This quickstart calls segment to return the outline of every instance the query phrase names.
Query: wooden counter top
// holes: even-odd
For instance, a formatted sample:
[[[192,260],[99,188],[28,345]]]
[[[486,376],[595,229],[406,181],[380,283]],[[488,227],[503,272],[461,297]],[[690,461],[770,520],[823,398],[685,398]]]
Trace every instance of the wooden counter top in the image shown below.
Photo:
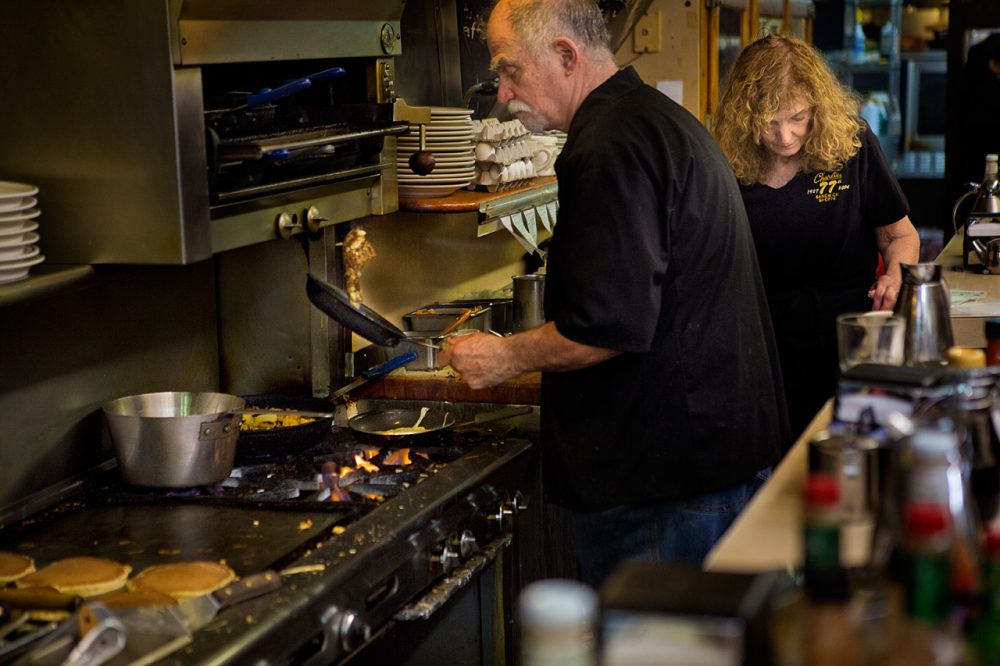
[[[490,389],[473,390],[463,381],[456,377],[451,377],[439,372],[408,372],[404,374],[392,374],[368,385],[357,394],[367,397],[377,397],[414,400],[484,402],[502,404],[521,404],[536,405],[540,404],[540,373],[532,373],[508,381]]]
[[[416,199],[399,197],[399,209],[414,212],[450,213],[471,212],[478,212],[484,204],[510,196],[510,195],[556,184],[557,178],[553,176],[534,178],[523,185],[502,191],[494,192],[473,191],[462,189],[446,197],[427,199]]]
[[[833,403],[831,399],[812,421],[749,504],[705,559],[703,565],[706,570],[738,572],[756,572],[774,570],[794,570],[802,565],[803,487],[808,468],[808,442],[826,428],[832,417]],[[868,562],[873,526],[871,522],[845,525],[842,529],[842,561],[849,566],[859,566]]]

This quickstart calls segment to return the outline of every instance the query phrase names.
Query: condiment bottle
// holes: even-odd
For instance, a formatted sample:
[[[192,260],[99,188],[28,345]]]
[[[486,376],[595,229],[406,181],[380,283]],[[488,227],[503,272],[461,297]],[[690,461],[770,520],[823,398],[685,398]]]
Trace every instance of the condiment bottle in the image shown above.
[[[823,601],[842,600],[847,597],[846,573],[841,565],[840,518],[839,512],[840,492],[837,479],[832,475],[815,473],[808,476],[804,487],[805,519],[803,538],[805,589],[810,599]]]
[[[988,319],[985,324],[985,335],[987,343],[986,350],[986,364],[989,366],[1000,366],[1000,319]]]
[[[947,349],[947,357],[949,366],[964,369],[973,369],[982,368],[987,365],[986,354],[983,350],[975,347],[954,346]]]
[[[575,581],[559,579],[534,581],[523,589],[519,598],[519,605],[524,666],[592,666],[597,663],[595,638],[598,609],[597,594],[591,587]]]
[[[961,637],[949,626],[948,619],[951,606],[950,581],[951,571],[950,552],[952,544],[949,513],[943,506],[929,502],[911,502],[906,506],[904,534],[902,543],[904,575],[903,588],[905,619],[894,638],[887,663],[893,665],[949,665],[966,663],[966,651]]]
[[[993,530],[988,530],[986,537],[986,550],[987,554],[986,575],[986,586],[987,592],[984,596],[984,604],[981,615],[972,636],[972,642],[981,664],[987,664],[996,663],[1000,658],[1000,532]]]

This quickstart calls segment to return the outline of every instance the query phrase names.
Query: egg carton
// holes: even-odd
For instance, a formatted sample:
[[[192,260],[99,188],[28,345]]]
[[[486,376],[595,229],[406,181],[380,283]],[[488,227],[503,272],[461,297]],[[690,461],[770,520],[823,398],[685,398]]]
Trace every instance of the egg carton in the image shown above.
[[[532,133],[517,119],[502,122],[494,118],[488,118],[473,121],[474,141],[496,144],[508,142]]]
[[[476,144],[475,151],[476,160],[480,162],[496,163],[504,165],[509,165],[516,161],[524,159],[531,159],[539,147],[535,141],[518,138],[511,141],[498,144],[487,142],[480,142]]]
[[[505,165],[494,163],[477,163],[476,171],[472,183],[479,189],[485,189],[491,192],[501,191],[519,186],[536,177],[535,166],[530,159],[521,159]]]

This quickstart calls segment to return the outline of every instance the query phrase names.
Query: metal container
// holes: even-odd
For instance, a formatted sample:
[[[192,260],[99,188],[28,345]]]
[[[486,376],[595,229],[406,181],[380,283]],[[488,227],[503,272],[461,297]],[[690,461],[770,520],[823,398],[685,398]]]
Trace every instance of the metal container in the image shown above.
[[[947,284],[941,275],[941,265],[927,263],[901,264],[903,284],[894,309],[895,314],[903,316],[906,322],[905,339],[905,363],[909,365],[942,364],[947,363],[947,349],[955,344],[950,317],[950,298]]]
[[[819,433],[809,442],[808,457],[809,473],[825,473],[837,478],[840,489],[840,508],[842,517],[848,521],[866,521],[878,517],[883,499],[890,485],[890,476],[893,470],[892,446],[871,437],[849,434],[834,434],[824,431]]]
[[[513,286],[513,319],[512,332],[521,332],[540,326],[545,323],[543,302],[544,284],[545,274],[534,274],[512,276]]]
[[[159,392],[125,397],[107,403],[103,408],[122,474],[128,484],[151,487],[190,487],[217,483],[229,476],[234,464],[240,416],[230,412],[244,408],[244,400],[237,396],[218,393]]]
[[[469,309],[476,306],[461,307],[457,306],[442,306],[430,305],[403,315],[404,326],[406,330],[425,333],[436,333],[442,331],[452,324]],[[487,306],[481,310],[470,315],[460,327],[488,332],[492,327],[491,308]]]

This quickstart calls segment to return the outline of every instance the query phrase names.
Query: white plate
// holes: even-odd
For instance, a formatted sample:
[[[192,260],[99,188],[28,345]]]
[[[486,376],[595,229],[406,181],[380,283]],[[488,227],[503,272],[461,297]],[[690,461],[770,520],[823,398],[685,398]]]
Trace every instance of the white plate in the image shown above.
[[[39,226],[38,221],[22,221],[11,223],[0,224],[0,243],[5,237],[18,236],[36,230]]]
[[[434,106],[430,107],[431,116],[471,116],[473,110],[462,107],[441,107]]]
[[[21,183],[5,181],[0,181],[0,201],[6,201],[12,199],[21,199],[33,196],[39,192],[38,187],[32,185]]]
[[[474,168],[475,164],[475,160],[465,159],[455,162],[447,161],[436,159],[434,171],[443,170],[462,170]],[[411,171],[408,161],[397,161],[397,171]]]
[[[468,169],[435,169],[425,176],[405,171],[399,171],[399,181],[408,180],[418,183],[422,181],[426,183],[431,179],[445,178],[452,180],[468,179],[473,177],[476,173],[475,167]]]
[[[37,245],[25,245],[5,248],[0,248],[0,268],[8,267],[11,264],[15,264],[32,258],[36,256],[41,252]]]
[[[432,120],[430,124],[427,126],[429,130],[432,129],[465,129],[474,130],[474,126],[471,120],[452,120]]]
[[[458,142],[443,142],[431,144],[430,142],[427,142],[427,150],[433,149],[434,151],[449,152],[460,152],[465,151],[470,154],[474,154],[474,145],[469,141],[460,141]],[[419,150],[419,142],[400,144],[401,151],[412,152]]]
[[[40,214],[40,210],[36,208],[29,210],[0,214],[0,225],[12,222],[21,222],[37,218]]]
[[[15,247],[37,243],[40,237],[37,233],[26,232],[18,235],[0,236],[0,248],[4,248]]]
[[[416,177],[408,179],[399,178],[399,188],[410,187],[433,187],[447,185],[459,185],[467,183],[472,180],[474,174],[461,177],[440,177],[436,178],[426,177]]]
[[[399,186],[398,191],[400,197],[417,199],[426,198],[438,198],[447,196],[468,185],[471,180],[460,184],[438,185],[421,186],[417,185],[407,186]]]
[[[0,200],[0,213],[6,213],[25,210],[35,207],[39,201],[33,197],[26,197],[21,199],[13,198],[6,200]]]
[[[36,265],[44,261],[44,256],[40,254],[32,258],[24,260],[15,264],[0,264],[0,284],[5,283],[13,282],[27,278],[31,266]]]

